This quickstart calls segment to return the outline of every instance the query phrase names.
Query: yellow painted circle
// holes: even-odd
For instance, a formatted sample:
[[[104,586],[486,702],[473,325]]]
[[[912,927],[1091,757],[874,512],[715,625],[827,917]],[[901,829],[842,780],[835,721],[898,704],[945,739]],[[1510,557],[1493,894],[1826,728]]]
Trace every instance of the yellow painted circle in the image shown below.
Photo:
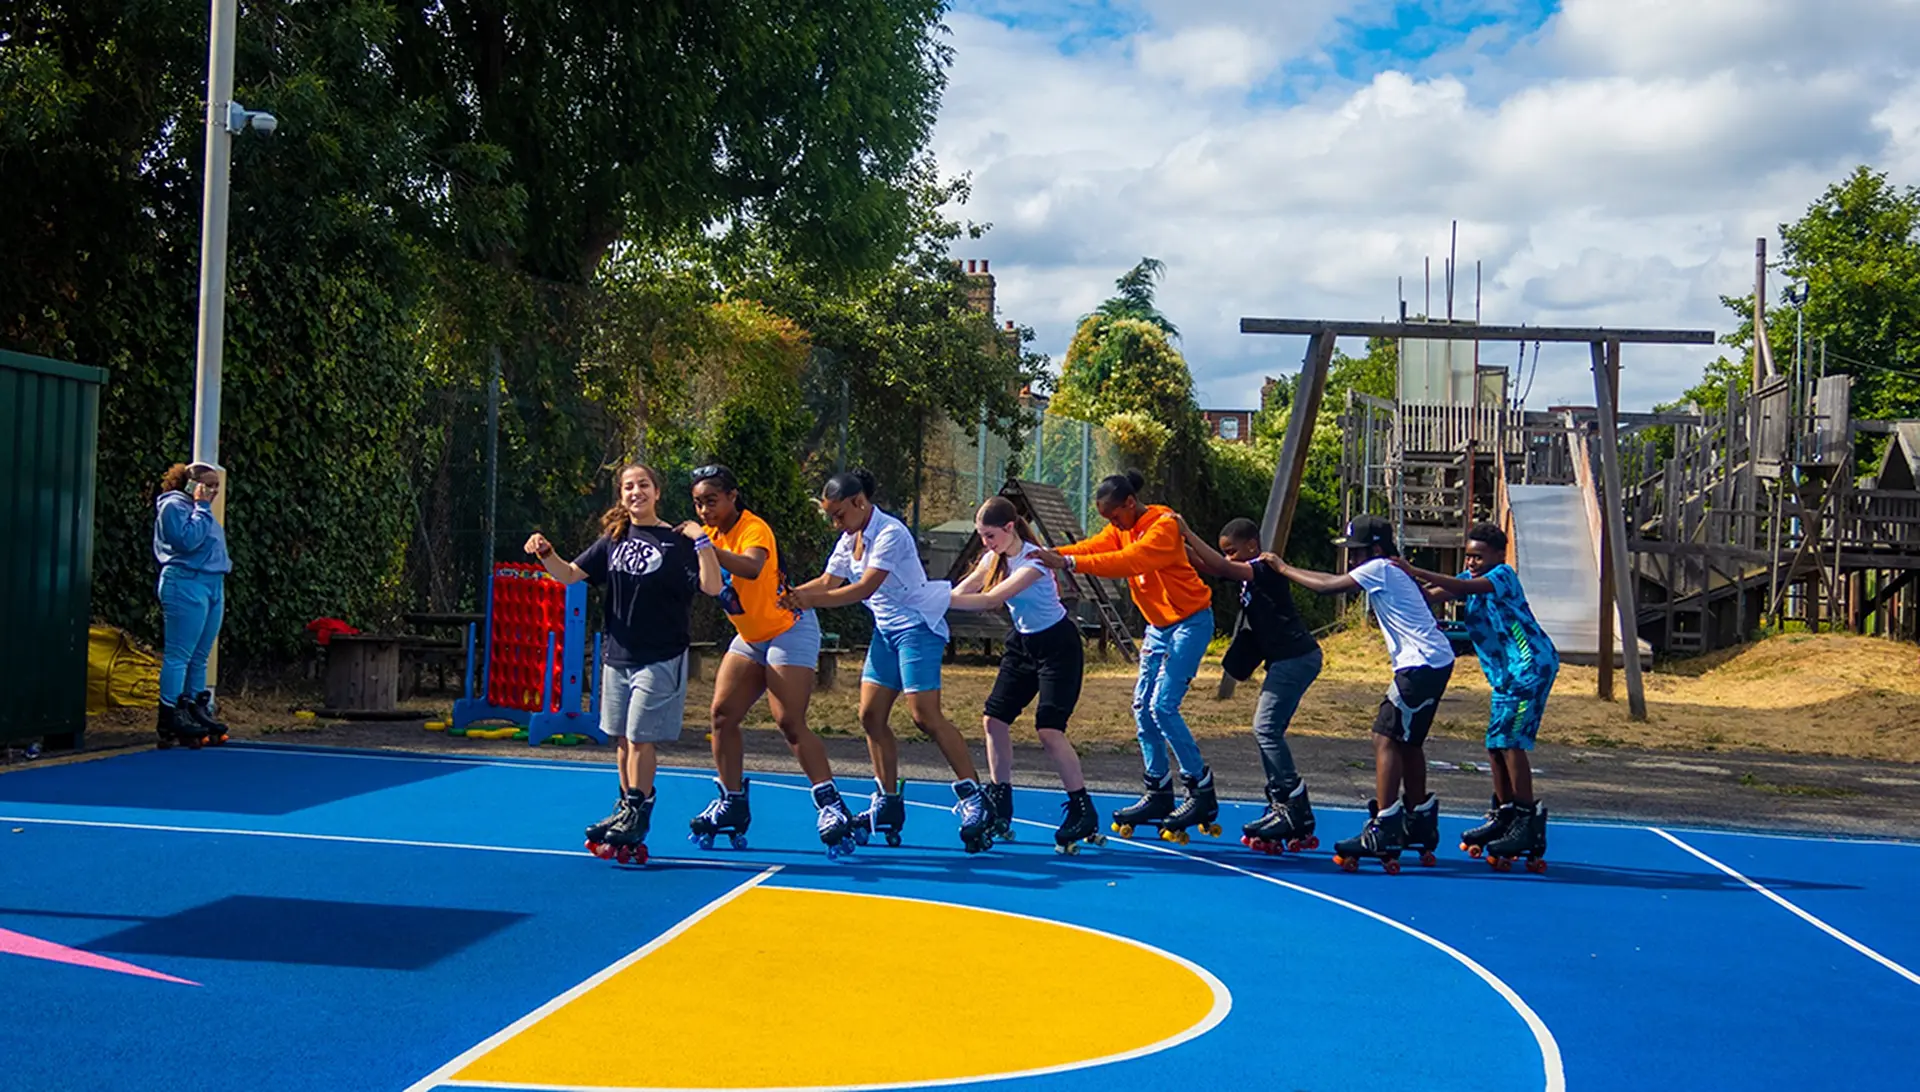
[[[1215,1025],[1231,1005],[1225,987],[1204,970],[1159,950],[1117,936],[1030,917],[920,900],[761,886],[746,891],[659,947],[507,1038],[454,1075],[457,1081],[568,1088],[841,1088],[971,1080],[1110,1062],[1171,1046]],[[1109,1019],[1115,997],[1152,998],[1120,1020]]]

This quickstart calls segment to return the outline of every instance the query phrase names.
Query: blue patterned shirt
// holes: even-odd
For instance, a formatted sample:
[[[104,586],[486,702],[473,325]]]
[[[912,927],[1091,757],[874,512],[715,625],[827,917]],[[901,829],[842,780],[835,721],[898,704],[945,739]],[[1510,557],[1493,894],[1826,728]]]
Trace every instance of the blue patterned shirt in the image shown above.
[[[1494,691],[1504,693],[1532,693],[1551,683],[1559,667],[1555,648],[1532,613],[1515,570],[1503,562],[1484,576],[1493,584],[1492,592],[1467,596],[1464,602],[1466,628],[1485,676]],[[1460,572],[1459,579],[1473,579],[1471,572]]]

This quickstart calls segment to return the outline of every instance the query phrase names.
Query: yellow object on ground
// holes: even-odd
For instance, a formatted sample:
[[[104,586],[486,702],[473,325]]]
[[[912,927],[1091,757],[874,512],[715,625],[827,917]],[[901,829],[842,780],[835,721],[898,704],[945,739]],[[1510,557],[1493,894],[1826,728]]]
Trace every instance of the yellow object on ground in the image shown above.
[[[93,715],[115,707],[156,707],[160,701],[159,689],[160,657],[136,644],[126,632],[112,626],[92,626],[89,631],[87,698],[86,712]]]

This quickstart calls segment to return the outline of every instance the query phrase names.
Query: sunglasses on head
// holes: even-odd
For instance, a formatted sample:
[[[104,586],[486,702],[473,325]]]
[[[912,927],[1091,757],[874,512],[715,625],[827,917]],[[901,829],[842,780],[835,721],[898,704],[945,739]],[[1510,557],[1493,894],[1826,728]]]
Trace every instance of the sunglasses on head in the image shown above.
[[[696,484],[700,482],[724,476],[726,472],[725,468],[715,465],[708,465],[697,468],[691,472],[691,481]]]

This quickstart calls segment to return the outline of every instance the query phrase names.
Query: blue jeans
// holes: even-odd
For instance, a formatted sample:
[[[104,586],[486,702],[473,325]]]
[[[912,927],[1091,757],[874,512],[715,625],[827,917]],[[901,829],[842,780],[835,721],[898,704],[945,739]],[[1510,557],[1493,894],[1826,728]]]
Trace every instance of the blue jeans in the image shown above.
[[[171,702],[183,695],[194,696],[206,689],[207,660],[222,624],[224,613],[224,574],[199,572],[171,564],[163,569],[157,590],[164,617],[164,648],[160,678],[161,701]]]
[[[1214,633],[1213,613],[1210,606],[1167,628],[1148,625],[1141,651],[1133,709],[1146,775],[1158,779],[1169,774],[1169,746],[1183,774],[1197,777],[1204,767],[1202,755],[1179,708],[1199,668]]]
[[[1306,654],[1269,663],[1258,700],[1252,726],[1260,751],[1269,791],[1290,792],[1299,779],[1296,766],[1286,736],[1290,721],[1305,693],[1323,669],[1323,653],[1316,647]]]

